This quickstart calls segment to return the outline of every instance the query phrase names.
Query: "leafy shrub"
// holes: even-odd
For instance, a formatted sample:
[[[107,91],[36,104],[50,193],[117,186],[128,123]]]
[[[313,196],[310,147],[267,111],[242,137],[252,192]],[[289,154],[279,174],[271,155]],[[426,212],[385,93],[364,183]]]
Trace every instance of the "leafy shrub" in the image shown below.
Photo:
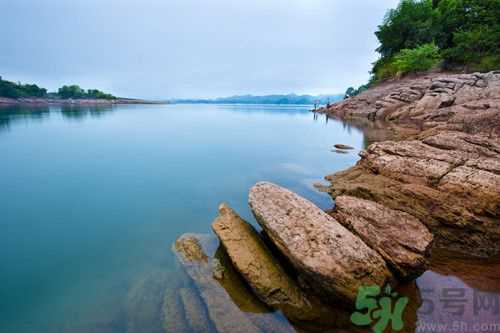
[[[393,58],[380,58],[374,65],[372,72],[373,76],[372,75],[371,83],[375,83],[381,81],[393,78],[397,76],[398,70],[394,63]]]
[[[398,74],[402,74],[419,72],[426,71],[435,67],[441,60],[439,49],[434,43],[428,43],[412,49],[404,49],[394,56],[393,64],[396,69]]]
[[[455,33],[453,37],[454,47],[445,50],[444,54],[450,64],[466,64],[471,70],[487,71],[500,68],[500,28],[495,29],[488,26],[480,26],[475,29],[470,31],[460,31]]]

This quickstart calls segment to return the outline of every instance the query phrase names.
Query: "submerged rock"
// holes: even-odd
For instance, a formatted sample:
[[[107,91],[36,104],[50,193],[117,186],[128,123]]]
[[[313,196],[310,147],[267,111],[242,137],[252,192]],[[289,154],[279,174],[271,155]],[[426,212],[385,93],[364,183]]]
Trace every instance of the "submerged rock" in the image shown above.
[[[261,332],[259,328],[251,322],[249,318],[234,304],[229,296],[213,277],[211,268],[208,257],[205,253],[200,243],[204,236],[189,234],[185,234],[178,239],[175,243],[173,249],[178,259],[185,269],[187,273],[196,284],[207,307],[209,316],[218,332],[226,332],[230,333],[235,332]]]
[[[191,329],[190,332],[196,332],[205,333],[216,332],[209,318],[205,305],[199,296],[198,291],[191,288],[181,288],[179,291],[180,296],[184,309],[185,317]],[[177,333],[178,331],[172,331]]]
[[[332,216],[357,235],[368,245],[382,256],[398,277],[405,280],[414,279],[423,273],[427,268],[433,236],[423,224],[414,217],[404,212],[393,210],[371,201],[349,196],[337,196],[335,203],[335,209]]]
[[[339,298],[343,301],[352,304],[356,298],[358,288],[363,285],[377,285],[382,286],[393,278],[381,256],[329,215],[307,200],[288,190],[271,183],[261,182],[250,189],[249,202],[250,206],[257,220],[272,241],[298,271],[301,278],[310,284],[319,295],[328,298],[330,302]]]
[[[186,318],[184,309],[184,305],[179,293],[179,289],[171,289],[166,290],[163,300],[162,311],[162,325],[165,333],[189,333],[191,328]],[[146,332],[147,330],[141,331]]]
[[[133,285],[128,294],[126,303],[127,323],[127,333],[153,332],[163,333],[162,324],[162,315],[161,311],[166,287],[170,282],[175,283],[175,277],[173,272],[155,271],[146,275]]]
[[[292,279],[287,274],[278,262],[273,256],[256,231],[226,204],[220,204],[219,209],[219,216],[214,220],[212,227],[226,250],[234,266],[245,279],[255,293],[265,304],[283,311],[287,317],[293,320],[313,320],[319,317],[319,309],[314,309],[311,303]]]
[[[293,332],[294,329],[283,315],[274,313],[256,298],[246,286],[243,281],[230,264],[225,252],[220,246],[215,252],[207,251],[217,239],[206,235],[197,235],[187,234],[180,237],[174,245],[174,249],[180,262],[196,286],[205,305],[209,318],[212,322],[217,332]],[[215,261],[223,268],[224,273],[221,281],[214,278],[212,265]]]

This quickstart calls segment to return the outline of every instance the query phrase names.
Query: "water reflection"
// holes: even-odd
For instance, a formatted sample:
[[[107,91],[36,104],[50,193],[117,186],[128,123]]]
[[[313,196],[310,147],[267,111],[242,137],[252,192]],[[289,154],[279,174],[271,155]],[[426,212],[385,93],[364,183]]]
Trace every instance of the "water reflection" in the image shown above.
[[[89,117],[96,118],[101,117],[114,111],[114,107],[111,105],[85,106],[73,106],[69,105],[61,106],[24,106],[16,105],[14,106],[0,106],[0,132],[9,130],[13,124],[20,122],[42,122],[49,119],[51,115],[60,113],[64,119],[73,121],[74,120],[80,121]]]
[[[19,106],[0,106],[0,132],[7,130],[9,130],[13,122],[22,121],[36,121],[40,122],[48,118],[50,113],[50,110],[48,106]]]
[[[0,238],[2,270],[0,332],[99,332],[104,333],[165,331],[165,318],[185,318],[184,304],[192,304],[191,309],[199,309],[199,289],[173,262],[169,246],[183,232],[207,232],[219,200],[226,199],[246,216],[251,216],[247,206],[247,189],[257,181],[264,179],[281,184],[320,204],[324,198],[309,187],[313,180],[354,165],[358,157],[354,154],[334,154],[329,151],[334,143],[346,143],[362,149],[361,129],[369,138],[364,145],[374,140],[383,129],[349,122],[340,123],[321,114],[310,114],[307,107],[281,109],[273,106],[152,106],[5,108],[0,111],[0,132],[10,129],[0,142],[0,150],[8,163],[0,164],[2,189],[0,196],[2,213]],[[412,305],[406,313],[406,330],[411,333],[424,316],[416,311],[429,303],[419,304],[423,290],[432,286],[453,287],[458,280],[471,293],[476,290],[498,295],[500,265],[494,266],[436,256],[432,268],[414,284],[407,286]],[[219,281],[218,288],[244,313],[277,325],[285,331],[309,331],[288,322],[281,313],[273,312],[257,301],[246,285]],[[97,127],[90,121],[80,124],[81,130],[52,131],[52,127],[63,129],[72,122],[94,117],[109,117]],[[208,252],[225,265],[222,251],[215,246]],[[181,323],[181,319],[172,319],[167,324]],[[16,126],[33,121],[35,126]],[[189,299],[193,302],[179,303],[179,299]],[[353,332],[354,327],[347,327],[344,332]]]
[[[333,117],[327,114],[321,113],[313,112],[313,119],[316,121],[323,121],[326,125],[331,120],[335,120],[341,122],[344,129],[349,133],[354,129],[363,132],[363,148],[367,148],[371,144],[377,142],[397,139],[396,133],[391,128],[390,124],[380,121],[373,121],[366,118],[355,118],[346,120]]]
[[[241,104],[222,104],[216,106],[222,110],[227,110],[233,112],[239,112],[249,114],[255,113],[256,114],[268,113],[275,114],[284,114],[291,115],[302,114],[310,112],[311,106],[307,105],[261,105],[257,104],[253,105]]]
[[[420,331],[429,331],[432,325],[448,326],[446,331],[475,332],[496,332],[493,327],[500,328],[500,258],[483,259],[475,258],[441,249],[435,249],[433,253],[430,270],[417,280],[422,294],[423,303],[418,314],[418,323]],[[480,327],[490,327],[484,330]]]
[[[60,111],[63,117],[69,120],[73,120],[80,121],[84,120],[89,117],[96,118],[102,117],[109,113],[115,111],[112,105],[87,106],[76,106],[68,105],[60,107]]]

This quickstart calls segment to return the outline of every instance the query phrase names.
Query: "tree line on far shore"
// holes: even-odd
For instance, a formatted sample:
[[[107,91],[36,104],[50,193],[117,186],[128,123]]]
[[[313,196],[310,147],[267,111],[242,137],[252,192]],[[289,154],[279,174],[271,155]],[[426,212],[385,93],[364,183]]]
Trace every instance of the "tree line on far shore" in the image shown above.
[[[46,89],[34,84],[23,84],[19,82],[17,83],[9,81],[3,80],[0,75],[0,97],[15,98],[49,98],[72,99],[116,99],[116,97],[112,95],[96,89],[90,89],[86,90],[77,85],[64,85],[63,87],[59,88],[57,92],[49,93]]]
[[[346,98],[356,95],[375,83],[390,79],[399,78],[410,73],[416,73],[436,69],[464,72],[471,72],[475,71],[484,72],[500,69],[500,0],[401,0],[397,8],[389,10],[375,34],[380,44],[376,51],[380,54],[380,58],[373,65],[369,83],[357,89],[350,87],[346,93]]]

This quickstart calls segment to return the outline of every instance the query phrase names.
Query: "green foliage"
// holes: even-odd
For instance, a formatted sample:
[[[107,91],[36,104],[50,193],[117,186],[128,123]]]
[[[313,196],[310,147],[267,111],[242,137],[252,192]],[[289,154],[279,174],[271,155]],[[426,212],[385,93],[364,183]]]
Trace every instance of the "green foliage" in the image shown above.
[[[79,99],[85,97],[85,91],[77,85],[72,85],[68,86],[64,85],[64,86],[58,89],[58,94],[61,98],[66,99],[72,98],[77,99]]]
[[[89,89],[87,92],[87,96],[88,98],[103,99],[115,99],[116,97],[110,94],[108,94],[96,89]]]
[[[398,72],[397,68],[393,61],[393,57],[384,57],[386,58],[381,58],[377,61],[374,64],[372,71],[373,77],[372,75],[371,83],[378,82],[376,81],[381,81],[396,77]]]
[[[408,72],[423,70],[430,68],[437,63],[437,53],[431,45],[437,46],[443,59],[443,67],[450,69],[460,69],[486,71],[500,68],[500,0],[402,0],[396,9],[390,10],[375,34],[381,43],[377,50],[382,57],[375,63],[372,71],[374,81],[384,80]]]
[[[58,89],[56,94],[52,93],[48,94],[47,89],[38,87],[36,84],[26,84],[16,83],[3,80],[0,76],[0,97],[16,98],[33,97],[45,98],[46,97],[67,99],[71,98],[76,99],[82,99],[86,98],[97,99],[116,99],[116,97],[110,94],[108,94],[96,89],[90,89],[86,91],[77,85],[64,86]]]
[[[378,28],[380,29],[375,33],[381,44],[377,50],[383,57],[391,57],[401,50],[414,48],[421,44],[433,42],[435,34],[433,24],[433,6],[431,0],[402,0],[396,9],[389,10],[384,19],[383,23]]]
[[[344,100],[345,99],[358,95],[369,88],[369,85],[367,84],[361,86],[356,89],[353,87],[349,87],[346,91],[344,96]]]
[[[393,62],[398,74],[403,75],[401,74],[420,72],[431,69],[437,65],[441,59],[439,52],[439,48],[433,43],[428,43],[412,49],[404,49],[402,50],[394,56]]]
[[[113,95],[105,93],[96,89],[90,89],[86,91],[77,85],[73,85],[67,86],[66,85],[58,89],[58,96],[64,99],[70,99],[68,98],[77,99],[91,98],[94,99],[116,99]]]
[[[0,97],[16,98],[29,97],[47,97],[47,89],[41,88],[34,84],[26,84],[16,83],[3,80],[0,76]]]

